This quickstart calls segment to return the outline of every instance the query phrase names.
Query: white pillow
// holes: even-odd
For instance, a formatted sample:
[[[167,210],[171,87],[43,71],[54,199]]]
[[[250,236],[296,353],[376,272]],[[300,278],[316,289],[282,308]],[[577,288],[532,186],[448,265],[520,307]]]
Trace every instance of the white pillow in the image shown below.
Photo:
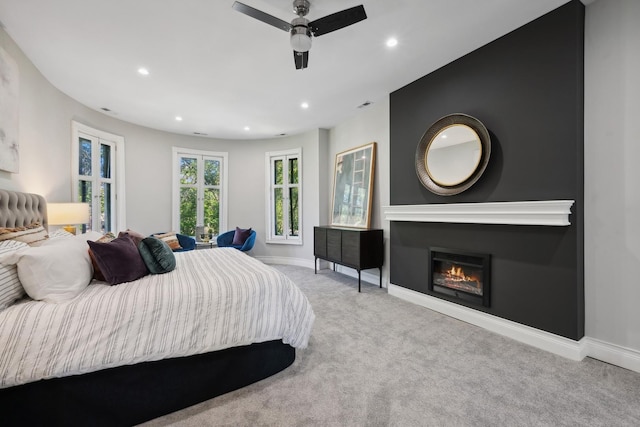
[[[78,235],[73,238],[61,239],[54,244],[25,248],[5,254],[0,255],[0,262],[7,264],[16,264],[19,278],[27,294],[33,299],[56,303],[66,301],[75,297],[90,283],[93,273],[91,262],[88,253],[88,244]]]
[[[15,265],[8,265],[0,264],[0,311],[6,308],[25,295],[24,289],[19,280],[17,269]],[[3,254],[13,253],[21,249],[28,248],[27,244],[23,242],[10,240],[0,242],[0,256]]]

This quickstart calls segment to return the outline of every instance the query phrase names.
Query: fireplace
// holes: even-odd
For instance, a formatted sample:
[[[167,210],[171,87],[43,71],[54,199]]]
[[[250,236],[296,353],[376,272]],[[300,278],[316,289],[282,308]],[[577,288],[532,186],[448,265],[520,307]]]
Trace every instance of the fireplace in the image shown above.
[[[490,307],[490,255],[464,252],[462,251],[444,248],[429,247],[430,262],[429,279],[428,287],[429,291],[467,302]]]

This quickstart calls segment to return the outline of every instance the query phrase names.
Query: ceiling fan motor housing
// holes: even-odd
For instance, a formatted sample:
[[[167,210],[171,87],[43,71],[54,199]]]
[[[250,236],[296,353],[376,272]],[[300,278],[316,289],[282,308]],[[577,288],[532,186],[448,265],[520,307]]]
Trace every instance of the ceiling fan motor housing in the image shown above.
[[[310,5],[309,1],[307,0],[294,0],[293,3],[293,10],[298,16],[302,17],[307,15],[309,11]]]

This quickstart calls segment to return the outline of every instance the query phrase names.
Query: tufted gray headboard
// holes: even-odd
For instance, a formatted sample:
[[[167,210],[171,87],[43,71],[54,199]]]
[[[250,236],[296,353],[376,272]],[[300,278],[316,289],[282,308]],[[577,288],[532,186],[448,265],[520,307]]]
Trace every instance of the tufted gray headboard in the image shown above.
[[[0,227],[10,227],[25,226],[38,221],[48,230],[47,212],[46,202],[43,196],[35,194],[10,191],[0,189]]]

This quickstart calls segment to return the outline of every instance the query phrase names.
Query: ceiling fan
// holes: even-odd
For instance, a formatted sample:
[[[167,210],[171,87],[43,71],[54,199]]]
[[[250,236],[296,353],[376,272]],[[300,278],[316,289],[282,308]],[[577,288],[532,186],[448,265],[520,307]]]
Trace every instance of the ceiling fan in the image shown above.
[[[310,5],[309,0],[293,0],[293,10],[298,16],[289,23],[259,10],[237,1],[233,5],[233,9],[263,22],[290,33],[290,40],[293,50],[296,69],[303,69],[308,67],[308,54],[312,41],[312,37],[317,37],[354,24],[367,18],[364,7],[360,5],[323,17],[311,22],[305,18],[309,11]]]

